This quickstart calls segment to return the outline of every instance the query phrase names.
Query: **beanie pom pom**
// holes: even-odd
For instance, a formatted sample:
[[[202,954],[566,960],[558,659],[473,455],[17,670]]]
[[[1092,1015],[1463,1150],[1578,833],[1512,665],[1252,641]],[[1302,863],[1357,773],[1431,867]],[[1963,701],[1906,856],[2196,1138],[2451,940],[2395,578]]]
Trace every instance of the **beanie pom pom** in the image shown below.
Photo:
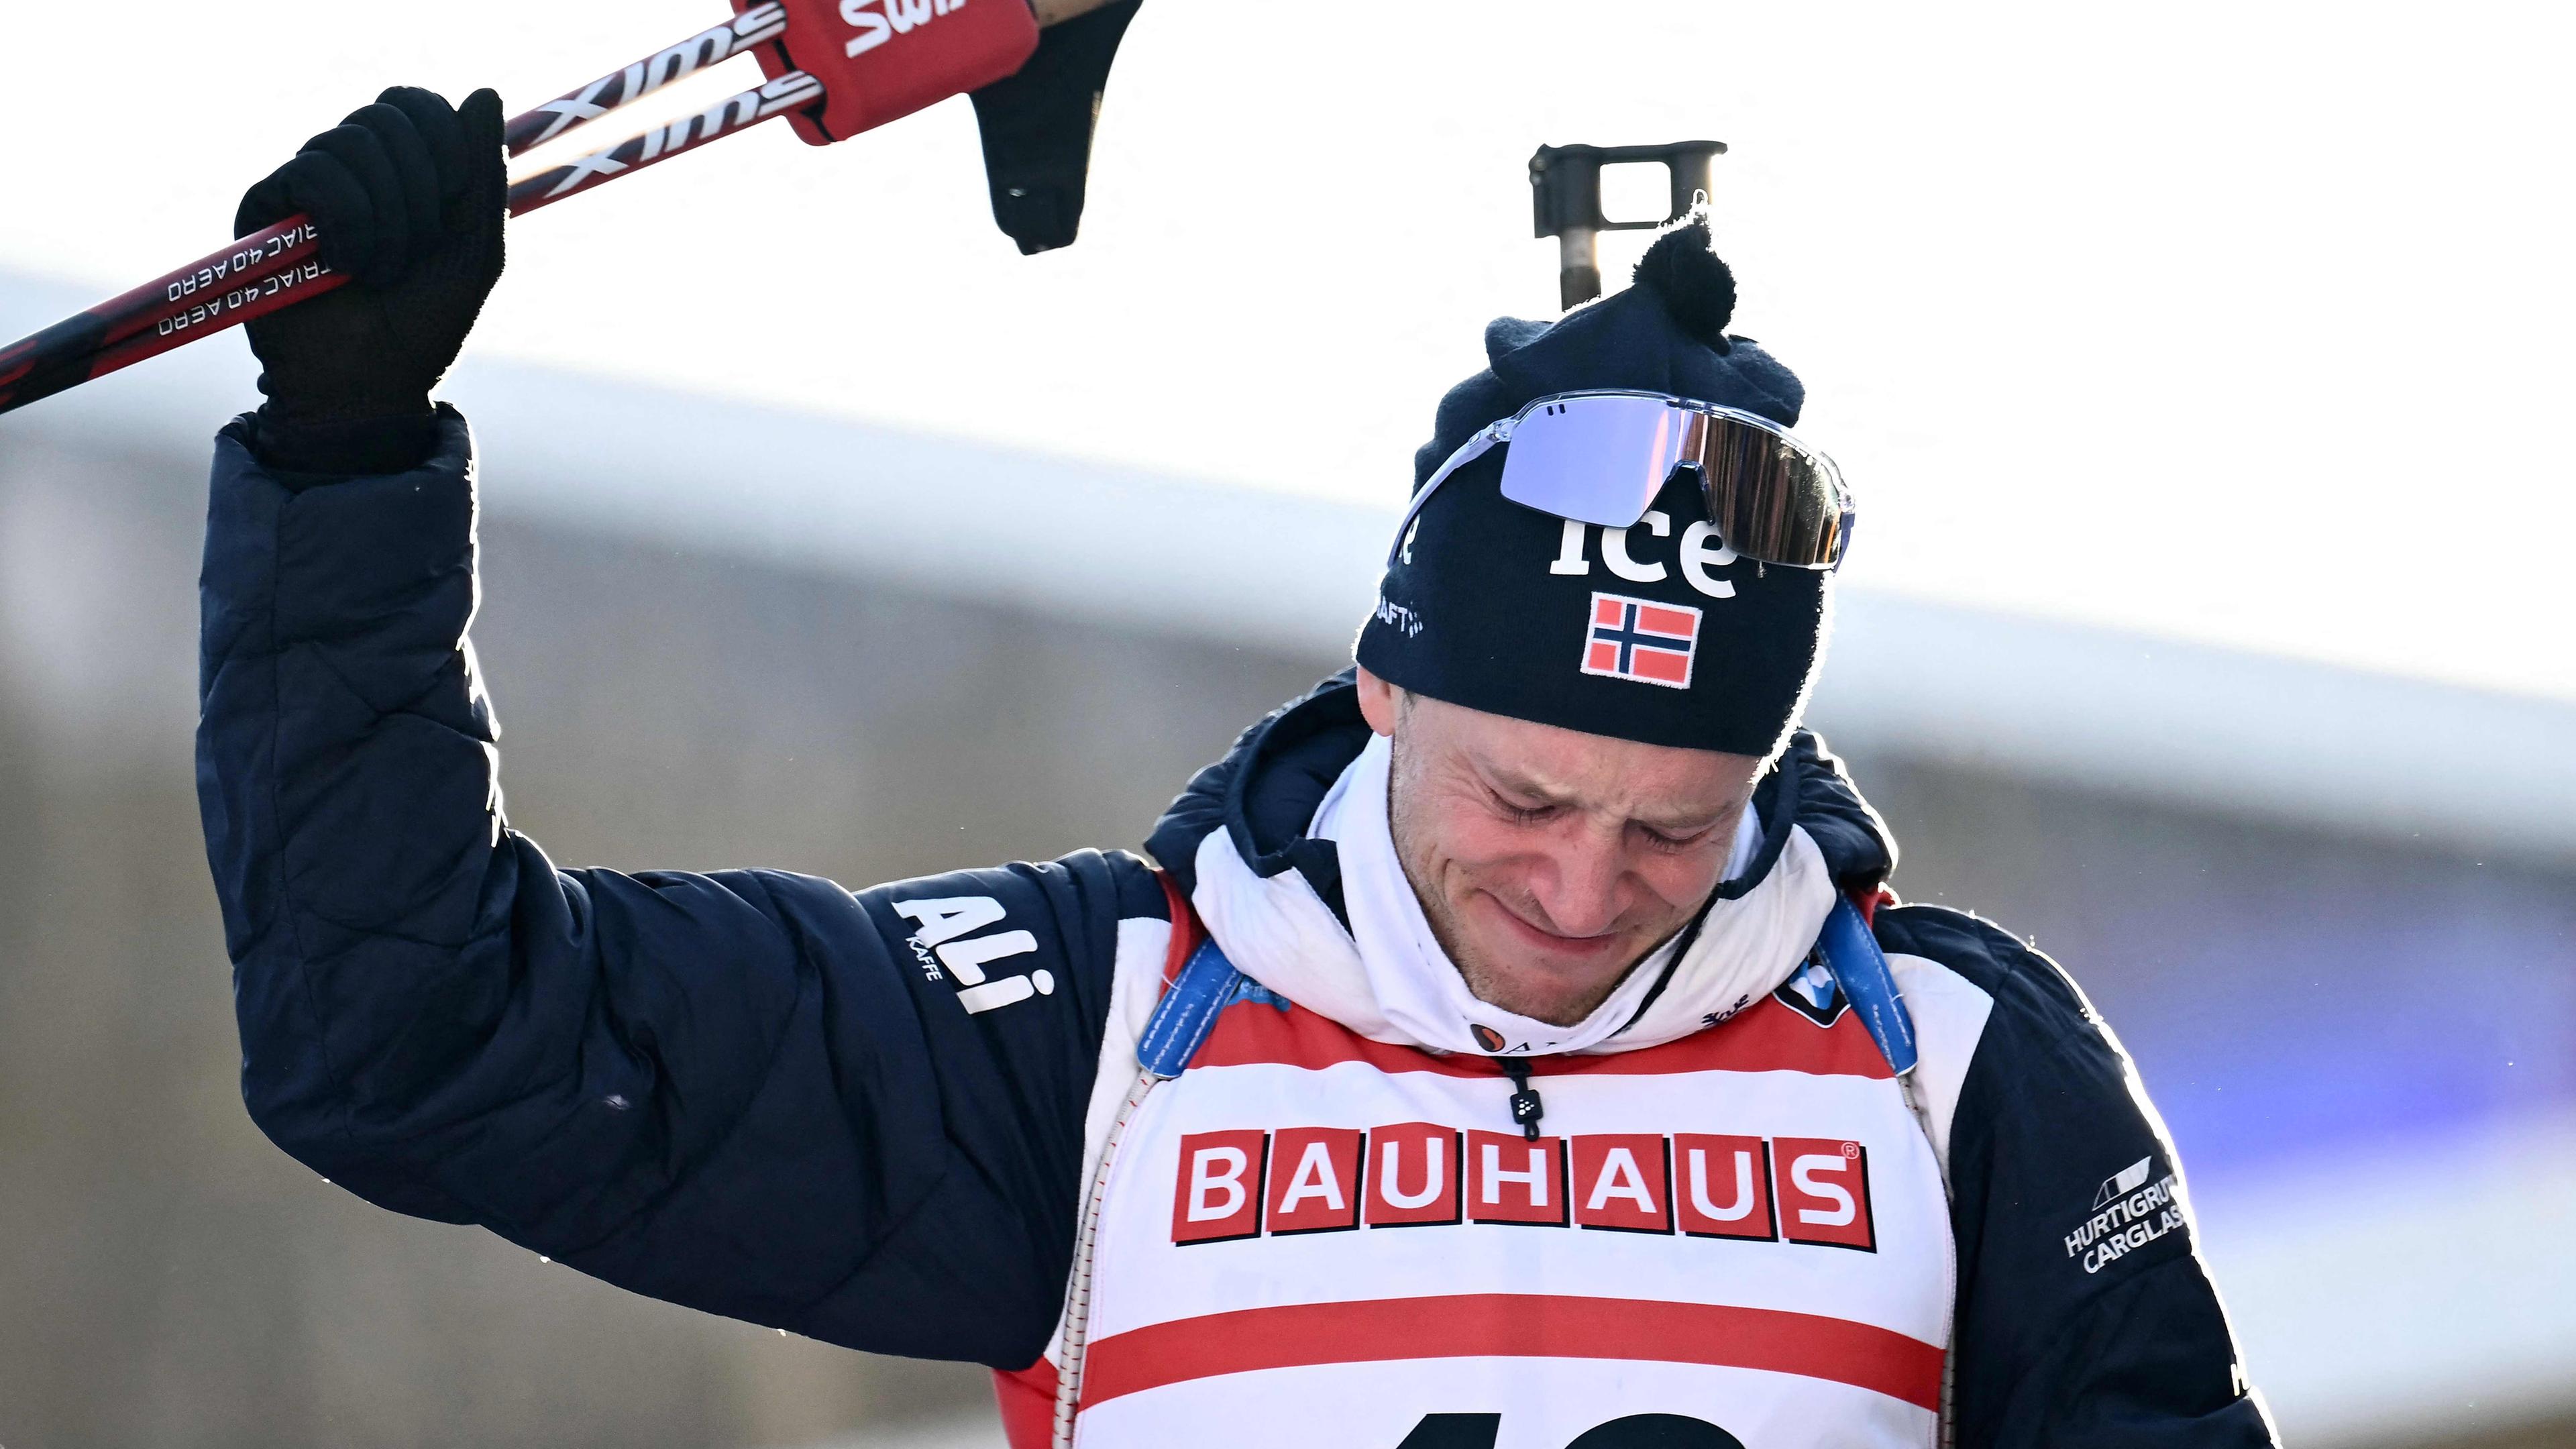
[[[1704,211],[1698,212],[1659,236],[1639,261],[1633,273],[1634,282],[1654,292],[1677,326],[1696,340],[1724,354],[1730,348],[1725,333],[1738,297],[1731,269],[1715,253]]]

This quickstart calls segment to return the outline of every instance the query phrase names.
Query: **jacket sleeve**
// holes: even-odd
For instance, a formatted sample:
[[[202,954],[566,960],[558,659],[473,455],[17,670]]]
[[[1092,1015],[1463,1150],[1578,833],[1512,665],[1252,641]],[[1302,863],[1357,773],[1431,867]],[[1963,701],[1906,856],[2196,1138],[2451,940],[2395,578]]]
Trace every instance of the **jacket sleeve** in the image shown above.
[[[1951,1395],[1956,1444],[1976,1449],[2247,1449],[2276,1442],[2265,1411],[2247,1386],[2224,1310],[2198,1251],[2177,1157],[2119,1041],[2057,965],[1989,923],[1936,907],[1881,910],[1877,930],[1887,950],[1925,958],[1957,974],[1989,1000],[1949,1117],[1948,1161],[1959,1272]]]
[[[1123,927],[1164,921],[1162,889],[1134,856],[1084,855],[851,892],[824,880],[764,870],[695,874],[560,870],[503,819],[493,724],[466,633],[476,600],[470,439],[451,411],[432,456],[411,472],[315,485],[260,465],[239,422],[218,440],[203,575],[199,784],[203,823],[233,964],[247,1107],[277,1144],[330,1180],[394,1211],[486,1226],[517,1244],[641,1293],[854,1347],[1018,1368],[1037,1357],[1056,1322],[1073,1239],[1083,1127]]]

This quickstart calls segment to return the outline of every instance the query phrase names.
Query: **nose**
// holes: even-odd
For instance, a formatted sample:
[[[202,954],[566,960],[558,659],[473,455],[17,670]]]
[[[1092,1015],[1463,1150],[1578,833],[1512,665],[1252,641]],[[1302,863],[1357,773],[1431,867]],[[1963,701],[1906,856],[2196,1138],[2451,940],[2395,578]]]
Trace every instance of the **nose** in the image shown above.
[[[1534,901],[1545,914],[1548,928],[1562,935],[1581,937],[1604,934],[1622,915],[1621,884],[1626,871],[1619,835],[1589,829],[1567,834],[1553,843],[1542,868],[1531,873]]]

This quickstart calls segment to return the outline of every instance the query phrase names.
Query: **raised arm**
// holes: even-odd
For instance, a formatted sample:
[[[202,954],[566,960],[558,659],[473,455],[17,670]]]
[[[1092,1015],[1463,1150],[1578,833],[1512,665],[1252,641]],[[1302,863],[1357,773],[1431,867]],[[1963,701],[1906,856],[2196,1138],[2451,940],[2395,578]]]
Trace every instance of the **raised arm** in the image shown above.
[[[424,92],[394,93],[309,149],[246,203],[314,209],[325,243],[377,229],[373,255],[341,255],[363,283],[268,319],[255,335],[270,404],[217,440],[204,567],[199,782],[207,843],[234,965],[247,1105],[269,1136],[325,1177],[387,1208],[482,1225],[537,1252],[647,1294],[861,1348],[1020,1367],[1037,1356],[1055,1322],[1070,1252],[1087,1102],[1119,952],[1158,953],[1166,905],[1141,861],[1092,854],[853,892],[819,879],[772,872],[637,875],[557,869],[504,819],[494,724],[467,635],[477,598],[471,441],[463,418],[426,400],[500,267],[498,105],[481,92],[458,114]],[[399,248],[383,240],[410,187],[411,206]]]

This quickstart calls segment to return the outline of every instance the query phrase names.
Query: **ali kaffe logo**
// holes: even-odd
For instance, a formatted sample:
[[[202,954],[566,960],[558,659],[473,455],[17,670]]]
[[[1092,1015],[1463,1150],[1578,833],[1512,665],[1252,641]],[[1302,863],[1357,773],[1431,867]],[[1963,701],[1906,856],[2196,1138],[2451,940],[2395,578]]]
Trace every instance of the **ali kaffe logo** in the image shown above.
[[[1464,1131],[1416,1121],[1371,1129],[1304,1127],[1188,1134],[1179,1142],[1171,1241],[1185,1245],[1332,1232],[1430,1226],[1513,1226],[1587,1229],[1787,1243],[1875,1251],[1866,1150],[1852,1141],[1697,1134],[1596,1134],[1530,1139],[1511,1133]]]

